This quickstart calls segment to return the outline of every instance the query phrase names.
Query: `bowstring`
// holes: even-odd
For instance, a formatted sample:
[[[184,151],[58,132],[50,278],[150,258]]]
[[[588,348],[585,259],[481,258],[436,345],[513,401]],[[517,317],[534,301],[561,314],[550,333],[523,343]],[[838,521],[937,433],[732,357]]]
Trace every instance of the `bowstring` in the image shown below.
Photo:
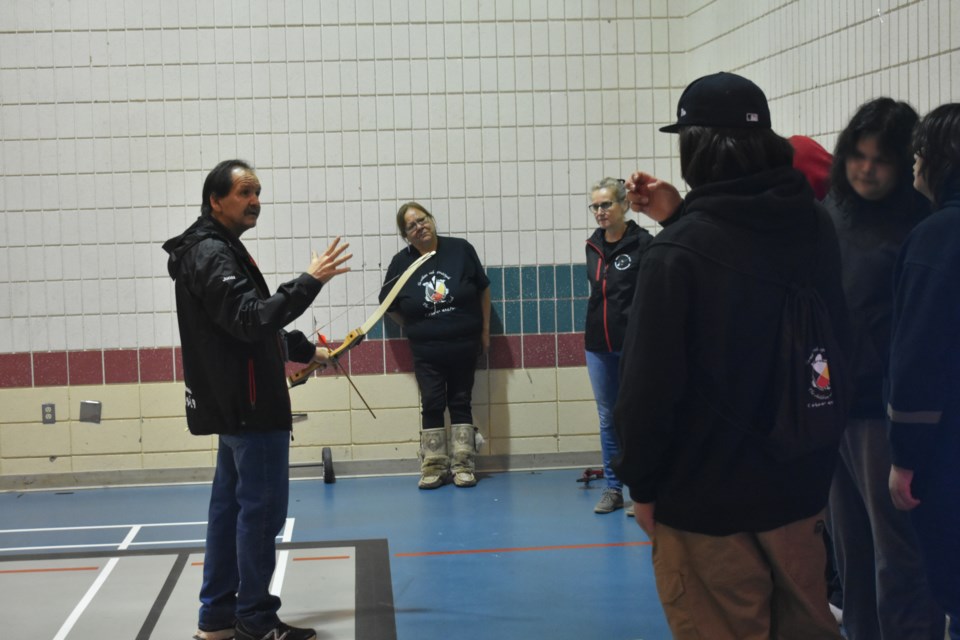
[[[348,305],[345,310],[329,320],[324,324],[318,327],[317,324],[316,313],[311,308],[312,314],[312,322],[314,329],[312,332],[313,335],[319,335],[321,331],[349,313],[351,309],[355,307],[355,305]],[[385,281],[377,292],[381,291],[387,286],[402,276],[403,272]],[[373,294],[371,293],[365,296],[361,301],[361,303],[365,303]]]

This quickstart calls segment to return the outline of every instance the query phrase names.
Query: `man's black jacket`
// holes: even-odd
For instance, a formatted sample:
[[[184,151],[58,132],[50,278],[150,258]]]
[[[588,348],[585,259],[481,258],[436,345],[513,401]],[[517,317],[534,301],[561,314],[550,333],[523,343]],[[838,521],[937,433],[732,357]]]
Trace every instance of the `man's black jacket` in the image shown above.
[[[165,242],[163,248],[169,253],[168,272],[174,280],[186,391],[186,414],[190,431],[197,435],[284,430],[292,430],[291,407],[285,376],[285,360],[309,362],[315,353],[315,346],[299,331],[286,332],[282,329],[306,310],[321,290],[323,283],[306,273],[282,285],[272,296],[254,261],[240,241],[209,216],[202,216],[182,234]]]

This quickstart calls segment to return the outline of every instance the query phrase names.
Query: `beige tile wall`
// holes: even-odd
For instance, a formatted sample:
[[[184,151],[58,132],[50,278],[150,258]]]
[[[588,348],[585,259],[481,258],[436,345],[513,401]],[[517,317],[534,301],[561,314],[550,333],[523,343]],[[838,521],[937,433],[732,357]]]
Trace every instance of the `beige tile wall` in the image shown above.
[[[182,384],[112,385],[0,391],[4,419],[0,423],[0,475],[13,475],[209,467],[215,464],[216,437],[191,435],[185,428]],[[293,411],[307,416],[295,422],[291,461],[297,463],[318,463],[322,447],[330,447],[335,460],[407,460],[416,458],[419,442],[419,397],[412,374],[392,374],[352,378],[377,416],[372,418],[344,378],[316,378],[292,391]],[[483,454],[538,454],[598,450],[595,409],[585,368],[478,371],[474,394],[476,422],[486,440]],[[80,400],[101,401],[102,423],[79,422]],[[42,425],[40,404],[54,401],[59,422],[52,425]]]

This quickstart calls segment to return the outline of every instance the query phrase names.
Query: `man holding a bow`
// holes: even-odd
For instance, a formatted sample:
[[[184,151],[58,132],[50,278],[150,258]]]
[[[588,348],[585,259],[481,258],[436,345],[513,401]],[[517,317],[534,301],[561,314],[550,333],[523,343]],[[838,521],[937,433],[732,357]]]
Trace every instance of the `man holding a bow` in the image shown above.
[[[316,639],[314,630],[293,628],[279,620],[280,599],[268,591],[275,566],[276,537],[286,521],[289,486],[289,446],[292,428],[291,407],[284,369],[286,359],[307,363],[328,358],[327,350],[313,345],[302,332],[282,330],[308,308],[328,280],[349,270],[344,265],[351,256],[336,238],[322,255],[315,254],[305,272],[285,283],[272,295],[257,265],[238,238],[256,225],[261,212],[260,199],[261,185],[251,166],[239,159],[220,162],[205,178],[200,216],[186,231],[162,245],[169,254],[168,270],[175,283],[177,311],[182,347],[187,423],[193,435],[218,434],[219,446],[210,502],[197,640]]]

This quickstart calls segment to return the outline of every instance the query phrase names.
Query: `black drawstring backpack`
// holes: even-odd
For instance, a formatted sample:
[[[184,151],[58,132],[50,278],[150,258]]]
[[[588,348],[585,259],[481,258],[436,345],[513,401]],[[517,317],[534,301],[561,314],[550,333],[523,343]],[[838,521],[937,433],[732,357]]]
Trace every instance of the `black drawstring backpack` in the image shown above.
[[[775,413],[772,427],[763,440],[764,447],[778,459],[785,460],[802,456],[827,447],[837,447],[846,423],[846,404],[841,393],[844,388],[845,372],[843,356],[825,304],[819,294],[809,281],[786,285],[788,290],[781,316],[779,352],[776,359],[773,389]]]
[[[773,365],[772,397],[762,404],[772,410],[762,412],[766,418],[772,415],[772,422],[765,424],[752,423],[740,417],[732,406],[707,398],[703,388],[698,392],[713,410],[728,423],[759,443],[771,456],[780,461],[795,459],[829,447],[837,448],[847,420],[845,362],[827,307],[808,275],[802,275],[791,282],[785,281],[729,264],[708,253],[678,242],[665,242],[691,251],[712,262],[747,276],[787,290],[781,314],[778,351]],[[814,232],[815,243],[819,250],[819,227]],[[704,371],[705,379],[710,379],[710,373]]]

